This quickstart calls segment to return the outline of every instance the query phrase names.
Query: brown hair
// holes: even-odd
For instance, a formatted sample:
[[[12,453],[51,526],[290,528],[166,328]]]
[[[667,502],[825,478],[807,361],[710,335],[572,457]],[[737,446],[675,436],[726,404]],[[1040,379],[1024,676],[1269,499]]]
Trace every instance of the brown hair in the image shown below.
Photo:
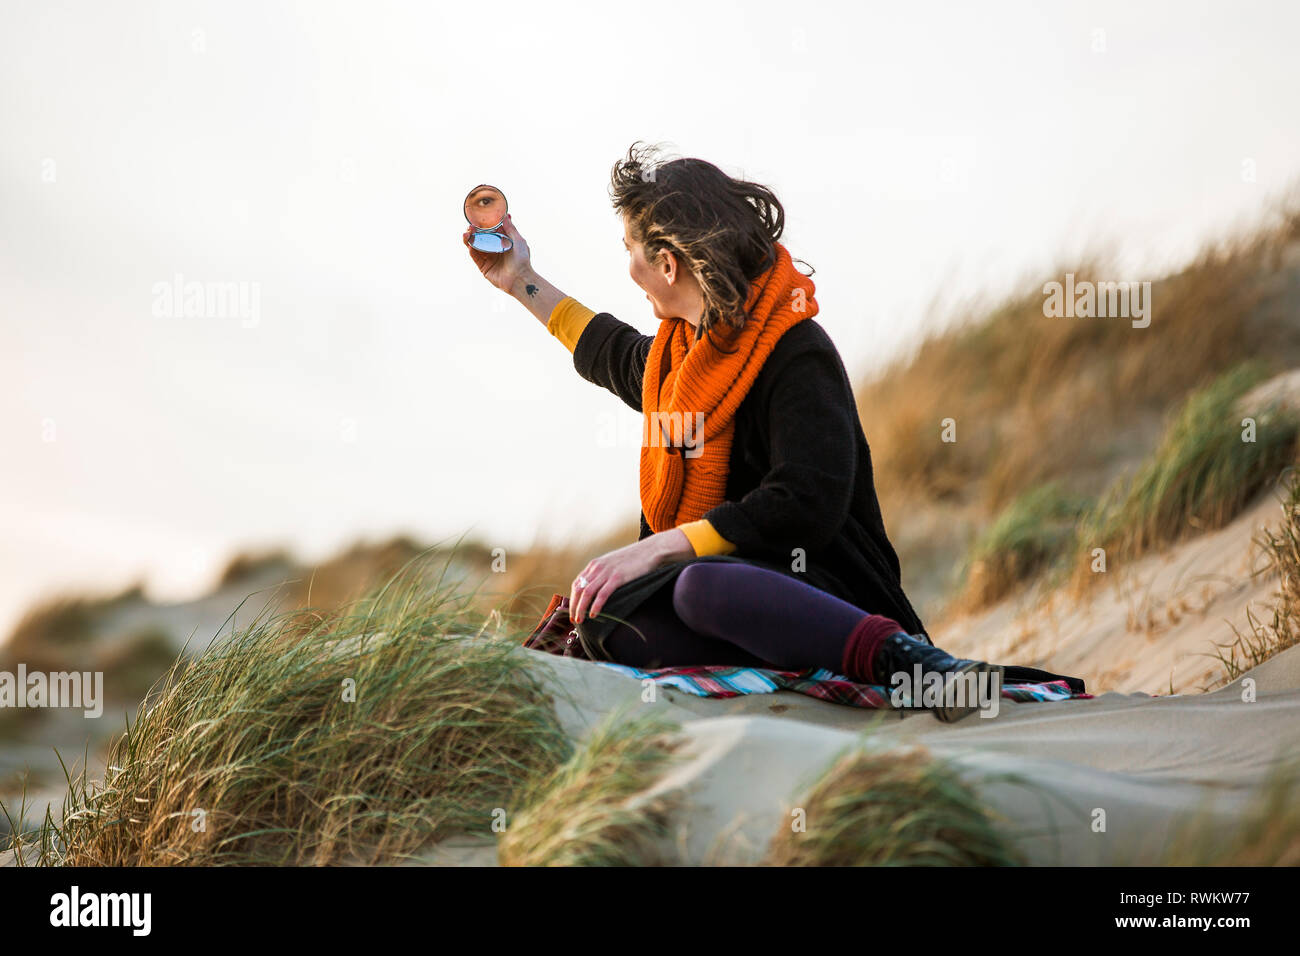
[[[698,335],[705,335],[719,323],[739,329],[746,320],[745,306],[751,283],[777,261],[776,245],[784,229],[784,209],[772,190],[762,185],[731,177],[709,162],[694,158],[664,159],[658,146],[635,143],[612,168],[610,192],[615,210],[627,217],[632,238],[644,245],[646,259],[654,263],[665,251],[674,253],[681,265],[693,272],[701,287],[705,305]]]

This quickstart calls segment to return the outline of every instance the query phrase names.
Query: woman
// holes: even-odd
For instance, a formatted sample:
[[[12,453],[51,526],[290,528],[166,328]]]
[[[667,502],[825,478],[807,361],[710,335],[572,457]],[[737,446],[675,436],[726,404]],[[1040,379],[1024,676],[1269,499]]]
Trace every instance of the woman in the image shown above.
[[[843,361],[818,322],[813,281],[795,269],[783,244],[784,208],[770,189],[729,176],[701,159],[664,160],[654,148],[635,145],[613,168],[610,194],[623,222],[631,278],[644,291],[660,324],[654,337],[568,297],[533,269],[527,243],[507,218],[513,250],[503,255],[469,252],[488,281],[517,299],[571,351],[578,374],[612,392],[645,417],[640,461],[641,525],[639,541],[591,560],[572,584],[570,614],[589,657],[641,667],[718,664],[830,670],[864,682],[892,685],[895,674],[996,672],[994,665],[954,658],[933,646],[901,586],[898,556],[887,538],[873,482],[871,458]],[[935,710],[940,719],[956,719],[975,708],[947,701]]]

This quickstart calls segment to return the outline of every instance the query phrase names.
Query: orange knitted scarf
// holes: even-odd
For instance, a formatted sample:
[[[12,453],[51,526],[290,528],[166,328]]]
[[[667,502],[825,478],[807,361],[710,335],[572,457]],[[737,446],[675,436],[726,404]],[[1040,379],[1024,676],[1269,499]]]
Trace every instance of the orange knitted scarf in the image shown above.
[[[659,532],[699,518],[724,501],[736,413],[777,341],[794,324],[817,314],[813,281],[796,270],[785,246],[777,243],[778,261],[752,283],[745,307],[749,317],[739,331],[718,324],[709,335],[691,344],[692,325],[682,319],[663,319],[651,346],[643,378],[644,433],[640,457],[640,493],[644,513],[651,530]]]

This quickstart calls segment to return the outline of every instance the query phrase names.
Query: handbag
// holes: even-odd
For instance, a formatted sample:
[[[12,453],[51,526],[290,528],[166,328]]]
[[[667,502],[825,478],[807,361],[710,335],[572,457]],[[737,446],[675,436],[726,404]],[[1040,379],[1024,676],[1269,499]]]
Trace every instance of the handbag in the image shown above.
[[[590,660],[569,614],[569,599],[567,595],[554,594],[538,625],[524,642],[523,647],[561,656]]]

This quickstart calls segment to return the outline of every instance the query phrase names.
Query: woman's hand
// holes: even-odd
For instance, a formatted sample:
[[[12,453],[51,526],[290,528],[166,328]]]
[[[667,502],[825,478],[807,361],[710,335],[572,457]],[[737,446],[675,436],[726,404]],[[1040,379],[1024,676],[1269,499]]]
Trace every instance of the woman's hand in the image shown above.
[[[598,616],[606,601],[617,587],[642,575],[667,562],[694,556],[695,551],[684,533],[676,528],[650,536],[630,545],[615,550],[592,560],[572,583],[570,599],[570,619],[576,623],[581,622],[589,612],[592,617]]]
[[[471,227],[466,229],[462,239],[469,251],[470,257],[486,279],[496,288],[513,295],[523,283],[523,279],[531,272],[531,258],[529,246],[513,225],[511,217],[509,213],[499,229],[512,240],[512,248],[506,253],[490,253],[479,251],[470,246],[470,240],[475,230]]]
[[[530,247],[514,226],[511,216],[508,214],[500,229],[512,240],[512,248],[506,253],[484,253],[469,245],[474,229],[468,227],[463,235],[463,240],[475,265],[492,285],[516,298],[543,326],[547,326],[554,307],[565,298],[565,294],[532,269]]]

